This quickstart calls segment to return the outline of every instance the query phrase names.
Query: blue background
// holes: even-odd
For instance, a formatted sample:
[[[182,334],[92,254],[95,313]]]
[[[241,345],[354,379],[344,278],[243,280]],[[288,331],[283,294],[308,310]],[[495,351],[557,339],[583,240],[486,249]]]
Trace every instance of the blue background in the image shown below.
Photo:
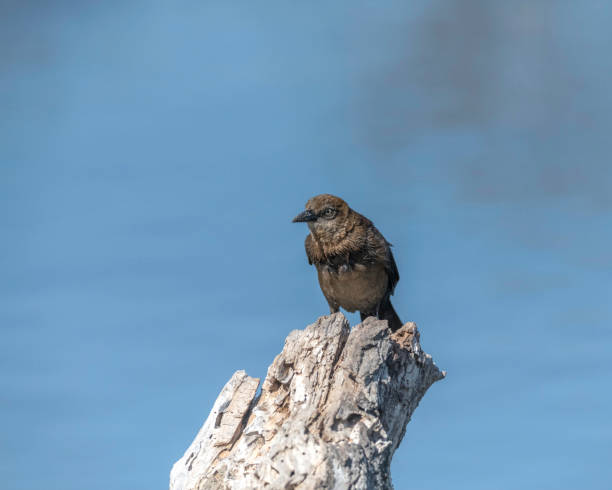
[[[311,195],[327,192],[342,196],[355,209],[372,219],[394,247],[401,276],[393,301],[403,320],[418,322],[423,346],[449,375],[429,391],[414,415],[391,467],[396,489],[609,489],[612,484],[612,303],[612,167],[611,163],[612,105],[612,4],[608,2],[489,1],[291,2],[132,1],[3,1],[0,14],[0,474],[3,489],[164,489],[171,466],[189,445],[225,382],[239,368],[261,378],[290,331],[313,322],[328,309],[302,248],[307,227],[289,222]]]

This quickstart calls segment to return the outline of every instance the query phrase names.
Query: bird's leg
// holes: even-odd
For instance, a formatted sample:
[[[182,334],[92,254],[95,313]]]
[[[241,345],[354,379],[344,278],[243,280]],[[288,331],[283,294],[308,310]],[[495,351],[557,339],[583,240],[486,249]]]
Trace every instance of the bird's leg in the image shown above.
[[[362,322],[368,317],[372,316],[373,317],[377,317],[377,314],[374,312],[364,312],[360,311],[360,317]]]
[[[330,310],[330,314],[333,314],[339,312],[339,305],[338,305],[333,301],[330,299],[326,297]]]

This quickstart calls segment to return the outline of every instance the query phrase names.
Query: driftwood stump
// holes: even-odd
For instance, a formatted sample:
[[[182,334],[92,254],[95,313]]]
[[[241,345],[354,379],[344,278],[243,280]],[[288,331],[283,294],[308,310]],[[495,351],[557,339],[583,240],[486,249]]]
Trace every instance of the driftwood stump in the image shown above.
[[[282,351],[269,368],[259,396],[257,392],[259,380],[248,376],[244,371],[237,371],[223,389],[205,423],[184,455],[171,469],[170,490],[238,489],[391,489],[390,466],[391,458],[402,439],[411,416],[427,389],[444,375],[420,348],[418,331],[414,323],[408,323],[392,335],[385,321],[369,318],[352,329],[344,316],[339,313],[320,318],[304,330],[291,332]]]

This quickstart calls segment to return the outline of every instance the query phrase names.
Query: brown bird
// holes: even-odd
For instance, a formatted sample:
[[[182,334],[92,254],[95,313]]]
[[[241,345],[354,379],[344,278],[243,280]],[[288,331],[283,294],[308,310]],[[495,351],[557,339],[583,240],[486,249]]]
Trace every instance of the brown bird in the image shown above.
[[[322,194],[312,198],[306,203],[305,210],[293,219],[293,222],[307,222],[310,232],[305,241],[306,252],[310,265],[314,264],[317,269],[320,286],[332,313],[339,311],[339,306],[350,312],[359,310],[362,321],[370,315],[387,320],[392,332],[403,326],[391,303],[390,298],[399,279],[399,274],[390,245],[369,219],[354,211],[341,198],[328,194]]]

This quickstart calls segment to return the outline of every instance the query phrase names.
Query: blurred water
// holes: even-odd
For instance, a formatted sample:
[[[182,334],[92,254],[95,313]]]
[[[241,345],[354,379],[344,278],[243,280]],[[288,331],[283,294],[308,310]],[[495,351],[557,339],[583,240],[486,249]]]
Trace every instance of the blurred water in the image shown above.
[[[170,467],[191,441],[224,383],[237,368],[262,377],[290,330],[303,327],[328,310],[302,249],[306,228],[289,222],[312,194],[335,192],[372,220],[393,244],[401,278],[393,301],[402,318],[420,324],[423,346],[449,375],[425,396],[392,463],[395,488],[454,489],[606,489],[612,481],[611,369],[612,168],[610,164],[612,5],[602,2],[484,1],[307,4],[138,1],[93,3],[56,0],[52,2],[3,2],[0,13],[0,415],[0,475],[7,490],[166,488]]]

